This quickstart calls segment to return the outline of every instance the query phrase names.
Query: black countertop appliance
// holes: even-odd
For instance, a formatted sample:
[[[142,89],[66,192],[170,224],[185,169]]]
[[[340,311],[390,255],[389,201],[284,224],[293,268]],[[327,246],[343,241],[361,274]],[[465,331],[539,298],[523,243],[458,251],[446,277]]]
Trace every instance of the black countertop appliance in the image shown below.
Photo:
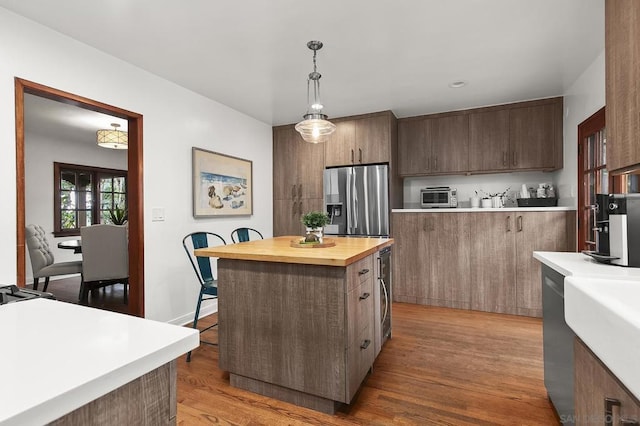
[[[24,301],[42,297],[50,299],[56,299],[51,293],[32,290],[18,287],[14,285],[6,285],[4,286],[0,286],[0,305],[13,302]]]

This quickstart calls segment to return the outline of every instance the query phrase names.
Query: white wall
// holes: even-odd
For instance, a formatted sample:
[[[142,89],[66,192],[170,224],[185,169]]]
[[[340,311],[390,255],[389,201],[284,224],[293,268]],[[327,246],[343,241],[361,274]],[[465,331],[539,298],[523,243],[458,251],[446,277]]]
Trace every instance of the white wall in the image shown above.
[[[57,139],[30,131],[27,123],[25,124],[25,224],[38,224],[44,228],[56,262],[72,261],[81,259],[80,255],[74,254],[72,250],[57,249],[57,243],[70,237],[54,238],[52,234],[54,226],[53,162],[58,162],[116,169],[127,170],[127,152],[123,150],[116,150],[100,148],[95,143],[81,142]],[[26,270],[27,283],[32,282],[32,269],[27,249]]]
[[[572,206],[577,207],[577,148],[578,144],[577,135],[577,126],[605,105],[605,54],[604,49],[596,59],[569,88],[564,96],[564,149],[563,153],[564,163],[563,169],[555,173],[555,179],[558,183],[562,192],[574,194],[572,200]]]
[[[15,130],[14,77],[19,77],[139,113],[144,116],[144,157],[145,305],[146,317],[162,321],[186,322],[193,313],[198,291],[194,276],[181,245],[182,236],[196,230],[209,230],[227,237],[234,227],[246,225],[262,230],[266,236],[272,236],[272,147],[270,126],[53,31],[0,8],[0,144],[3,154],[0,158],[0,177],[5,184],[2,199],[3,209],[6,213],[0,227],[0,283],[10,284],[16,281],[16,230],[15,211]],[[191,195],[191,149],[193,145],[253,161],[254,213],[251,217],[200,219],[192,218]],[[152,207],[164,207],[166,220],[162,222],[151,222]]]

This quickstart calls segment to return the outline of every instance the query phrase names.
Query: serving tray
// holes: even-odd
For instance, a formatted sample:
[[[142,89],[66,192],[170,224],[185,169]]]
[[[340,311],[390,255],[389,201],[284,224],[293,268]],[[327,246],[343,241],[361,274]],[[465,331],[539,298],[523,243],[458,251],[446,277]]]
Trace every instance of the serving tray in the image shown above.
[[[336,245],[335,240],[328,238],[323,238],[323,243],[304,243],[304,238],[299,238],[301,239],[291,240],[290,246],[296,248],[323,248],[332,247]]]

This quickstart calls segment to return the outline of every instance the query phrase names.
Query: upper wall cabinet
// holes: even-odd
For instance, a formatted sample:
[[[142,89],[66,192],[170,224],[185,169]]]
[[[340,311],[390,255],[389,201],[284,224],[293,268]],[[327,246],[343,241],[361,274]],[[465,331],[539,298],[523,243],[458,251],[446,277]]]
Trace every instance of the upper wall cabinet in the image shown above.
[[[605,47],[606,77],[606,116],[607,138],[607,167],[609,171],[620,172],[640,168],[640,144],[638,140],[640,133],[640,90],[637,85],[640,80],[640,44],[636,41],[640,39],[640,3],[636,0],[606,0],[605,5]]]
[[[468,120],[468,115],[453,115],[425,119],[421,117],[400,122],[398,127],[399,161],[398,169],[400,174],[405,176],[416,175],[466,172],[468,168],[468,151],[469,147]]]
[[[530,170],[556,170],[562,168],[562,97],[485,108],[401,119],[398,125],[399,174],[403,176],[417,176],[422,175],[503,172]]]
[[[392,133],[395,129],[396,118],[389,110],[384,112],[352,117],[346,120],[336,121],[336,131],[325,144],[325,167],[392,162],[393,137]]]

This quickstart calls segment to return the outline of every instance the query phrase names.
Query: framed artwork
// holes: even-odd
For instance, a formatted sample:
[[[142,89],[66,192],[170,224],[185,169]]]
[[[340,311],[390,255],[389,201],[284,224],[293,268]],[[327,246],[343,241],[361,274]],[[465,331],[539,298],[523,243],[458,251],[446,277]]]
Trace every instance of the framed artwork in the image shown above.
[[[193,217],[197,218],[223,216],[252,215],[253,211],[252,200],[253,196],[252,173],[252,161],[247,160],[193,147],[192,154]]]

